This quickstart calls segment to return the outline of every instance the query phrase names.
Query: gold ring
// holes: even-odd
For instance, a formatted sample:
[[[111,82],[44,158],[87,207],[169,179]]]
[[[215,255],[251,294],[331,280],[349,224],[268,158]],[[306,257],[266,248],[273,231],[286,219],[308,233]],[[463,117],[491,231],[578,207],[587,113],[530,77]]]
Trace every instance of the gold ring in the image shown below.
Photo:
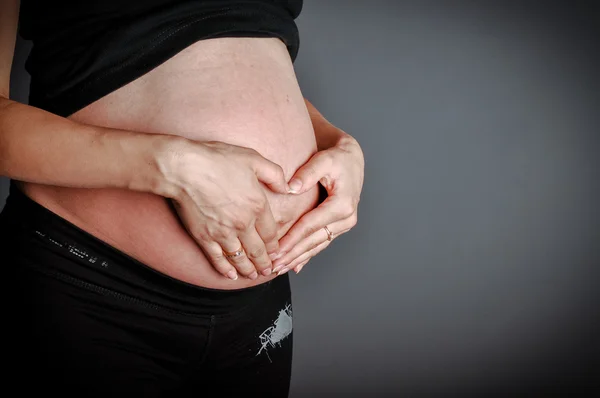
[[[328,241],[332,241],[333,239],[333,234],[326,225],[325,227],[324,225],[324,228],[328,236],[328,238],[327,236]]]
[[[223,250],[223,254],[228,258],[235,258],[240,256],[244,253],[243,248],[239,247],[241,248],[237,250],[232,252],[228,252]]]

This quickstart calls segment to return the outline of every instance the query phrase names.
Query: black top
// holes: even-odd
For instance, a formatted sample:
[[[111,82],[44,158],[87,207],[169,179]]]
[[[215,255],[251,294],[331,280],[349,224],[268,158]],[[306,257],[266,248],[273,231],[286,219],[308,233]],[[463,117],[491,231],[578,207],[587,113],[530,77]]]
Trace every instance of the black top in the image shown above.
[[[32,41],[33,47],[24,67],[31,75],[29,104],[65,117],[150,71],[199,39],[230,36],[263,37],[280,37],[286,45],[293,61],[296,57],[299,45],[299,34],[294,20],[302,9],[302,0],[94,0],[82,1],[53,0],[21,0],[19,33],[24,39]]]

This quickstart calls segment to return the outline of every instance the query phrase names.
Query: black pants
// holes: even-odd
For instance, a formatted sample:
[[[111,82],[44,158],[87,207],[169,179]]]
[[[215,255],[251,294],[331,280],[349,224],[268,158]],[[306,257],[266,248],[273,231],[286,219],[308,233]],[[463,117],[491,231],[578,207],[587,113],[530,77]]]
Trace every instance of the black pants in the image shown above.
[[[292,319],[290,285],[287,274],[258,286],[232,291],[203,288],[184,283],[157,272],[77,227],[26,196],[12,182],[6,206],[0,215],[0,258],[5,296],[4,329],[4,363],[11,371],[7,374],[4,370],[4,387],[13,383],[22,396],[29,392],[57,393],[80,396],[179,397],[243,396],[286,397],[289,389],[292,353]]]

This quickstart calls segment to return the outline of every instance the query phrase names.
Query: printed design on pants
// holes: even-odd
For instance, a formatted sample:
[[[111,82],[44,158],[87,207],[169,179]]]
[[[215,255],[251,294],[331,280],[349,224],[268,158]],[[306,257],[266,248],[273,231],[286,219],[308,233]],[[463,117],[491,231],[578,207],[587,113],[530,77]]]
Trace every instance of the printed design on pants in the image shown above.
[[[285,308],[279,311],[279,314],[273,325],[267,328],[259,337],[261,347],[257,354],[257,356],[264,351],[271,362],[270,356],[268,354],[268,349],[276,347],[277,344],[281,345],[281,341],[291,334],[292,330],[292,311],[291,304],[287,304]]]
[[[78,257],[78,258],[86,260],[94,265],[97,262],[104,268],[108,267],[109,263],[108,262],[93,255],[89,253],[85,250],[72,243],[57,240],[46,233],[42,232],[38,230],[35,230],[35,233],[49,242],[60,248],[64,251],[66,251],[69,255]]]

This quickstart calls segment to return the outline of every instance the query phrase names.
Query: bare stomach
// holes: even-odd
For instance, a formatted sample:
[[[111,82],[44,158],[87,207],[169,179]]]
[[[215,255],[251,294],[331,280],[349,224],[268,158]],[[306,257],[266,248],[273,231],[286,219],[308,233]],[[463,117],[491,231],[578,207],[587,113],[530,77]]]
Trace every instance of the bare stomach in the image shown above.
[[[68,118],[82,123],[121,129],[182,136],[194,140],[205,141],[214,140],[252,148],[283,168],[286,179],[290,178],[298,167],[307,161],[316,150],[314,131],[285,45],[276,38],[219,38],[198,41],[146,74],[73,114]],[[195,285],[219,289],[238,289],[266,282],[276,276],[260,277],[254,281],[243,277],[233,282],[215,271],[200,248],[184,229],[165,198],[153,194],[120,189],[80,189],[25,183],[20,186],[27,195],[67,220],[121,251],[164,274]],[[317,186],[300,196],[276,194],[264,188],[278,226],[278,234],[281,238],[302,215],[316,206],[318,198]]]

